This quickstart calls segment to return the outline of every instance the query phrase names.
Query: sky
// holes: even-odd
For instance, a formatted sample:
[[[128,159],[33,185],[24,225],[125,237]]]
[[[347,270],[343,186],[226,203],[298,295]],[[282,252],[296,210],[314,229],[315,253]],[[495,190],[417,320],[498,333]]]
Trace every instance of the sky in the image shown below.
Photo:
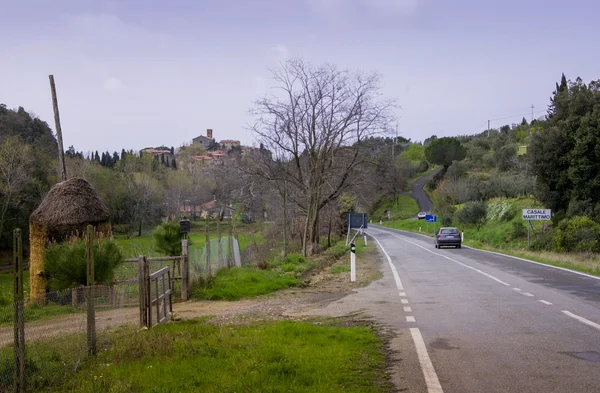
[[[449,136],[480,133],[491,119],[491,128],[531,118],[532,104],[535,118],[543,116],[556,83],[564,72],[569,79],[581,78],[586,82],[600,78],[600,52],[598,48],[600,3],[595,0],[452,0],[119,0],[0,0],[0,102],[11,108],[22,106],[55,128],[48,76],[53,73],[56,83],[65,148],[73,144],[78,151],[135,149],[164,145],[178,147],[212,127],[216,139],[234,139],[251,146],[255,140],[247,127],[253,102],[273,88],[270,71],[288,58],[300,58],[313,64],[333,63],[342,69],[380,73],[383,96],[397,99],[398,134],[419,142],[432,135]]]

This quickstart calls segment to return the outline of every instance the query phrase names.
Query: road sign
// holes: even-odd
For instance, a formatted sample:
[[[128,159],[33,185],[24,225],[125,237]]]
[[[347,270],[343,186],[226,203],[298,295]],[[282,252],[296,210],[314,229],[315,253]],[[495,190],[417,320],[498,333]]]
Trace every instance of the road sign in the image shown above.
[[[433,223],[437,222],[437,216],[435,215],[428,215],[430,214],[426,215],[425,220],[427,222],[435,222]]]
[[[522,219],[525,220],[531,221],[535,220],[539,220],[546,221],[551,220],[552,215],[551,213],[551,209],[522,209]]]
[[[361,228],[366,229],[368,226],[368,215],[365,213],[348,213],[348,223],[349,229],[356,229]]]

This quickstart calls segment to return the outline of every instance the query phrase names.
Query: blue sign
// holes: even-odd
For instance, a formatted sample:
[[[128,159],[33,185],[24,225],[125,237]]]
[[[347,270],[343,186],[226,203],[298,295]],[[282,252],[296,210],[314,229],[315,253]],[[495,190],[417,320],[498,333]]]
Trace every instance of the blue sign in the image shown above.
[[[425,218],[426,222],[435,222],[433,223],[437,222],[437,216],[435,215],[431,215],[427,214]]]
[[[367,227],[368,215],[365,213],[348,213],[347,223],[348,223],[349,228],[353,229],[357,229],[361,228],[366,229]]]

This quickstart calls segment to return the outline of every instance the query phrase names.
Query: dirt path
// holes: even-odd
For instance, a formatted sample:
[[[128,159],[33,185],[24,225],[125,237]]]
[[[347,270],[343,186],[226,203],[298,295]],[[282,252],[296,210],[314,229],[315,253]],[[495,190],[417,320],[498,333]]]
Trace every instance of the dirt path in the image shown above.
[[[276,319],[298,319],[298,315],[313,310],[323,308],[329,304],[344,297],[381,276],[377,251],[372,248],[364,256],[359,258],[357,265],[357,282],[350,283],[350,272],[332,274],[330,268],[350,264],[345,259],[329,265],[305,278],[309,283],[306,288],[295,288],[281,291],[254,299],[235,301],[191,301],[173,304],[173,310],[176,318],[189,319],[206,316],[213,316],[214,323],[230,323],[241,320]],[[33,342],[45,338],[86,331],[86,313],[81,313],[64,315],[52,319],[33,322],[26,324],[25,331],[27,342]],[[96,324],[98,332],[128,324],[135,325],[139,323],[139,312],[137,307],[128,307],[103,311],[96,310]],[[0,328],[0,348],[13,343],[13,326]]]

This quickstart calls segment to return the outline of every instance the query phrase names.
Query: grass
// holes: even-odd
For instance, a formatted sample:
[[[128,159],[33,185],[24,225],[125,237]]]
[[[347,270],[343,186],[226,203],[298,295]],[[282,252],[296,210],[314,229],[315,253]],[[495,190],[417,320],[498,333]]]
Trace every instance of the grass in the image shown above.
[[[401,195],[394,201],[390,199],[386,199],[381,203],[379,208],[372,213],[372,219],[376,221],[383,220],[387,220],[386,211],[389,209],[391,213],[391,220],[404,219],[410,218],[416,216],[419,210],[417,202],[413,199],[407,196]]]
[[[511,219],[506,221],[498,220],[490,220],[478,230],[474,227],[459,228],[464,231],[464,244],[475,248],[502,253],[531,260],[542,263],[574,270],[594,275],[600,276],[600,255],[590,254],[561,253],[546,251],[535,251],[528,248],[527,235],[514,238],[512,234],[514,222],[522,222],[521,209],[526,208],[534,208],[541,207],[532,198],[523,197],[512,199],[504,199],[503,201],[510,203],[516,211],[516,215]],[[383,223],[383,225],[392,228],[418,233],[421,226],[421,233],[433,235],[433,226],[422,221],[408,220],[397,220]],[[540,232],[542,222],[534,222],[534,232],[531,236],[532,243]],[[501,199],[493,199],[488,203],[498,203]],[[438,229],[441,223],[436,223]]]
[[[301,284],[294,274],[283,274],[277,271],[263,270],[252,267],[235,268],[223,269],[217,272],[216,276],[208,281],[205,286],[201,286],[194,290],[194,297],[198,299],[215,300],[238,300],[244,298],[251,298]]]
[[[315,323],[286,321],[262,322],[246,325],[217,326],[201,319],[161,325],[148,331],[139,331],[133,328],[122,328],[109,334],[106,342],[96,358],[85,360],[77,367],[80,355],[74,346],[82,337],[66,337],[36,344],[36,352],[29,351],[28,386],[40,392],[178,392],[191,391],[208,393],[215,392],[337,392],[374,393],[390,391],[391,387],[385,371],[385,355],[384,340],[378,337],[372,328],[363,326],[341,327],[331,320],[321,320]]]

